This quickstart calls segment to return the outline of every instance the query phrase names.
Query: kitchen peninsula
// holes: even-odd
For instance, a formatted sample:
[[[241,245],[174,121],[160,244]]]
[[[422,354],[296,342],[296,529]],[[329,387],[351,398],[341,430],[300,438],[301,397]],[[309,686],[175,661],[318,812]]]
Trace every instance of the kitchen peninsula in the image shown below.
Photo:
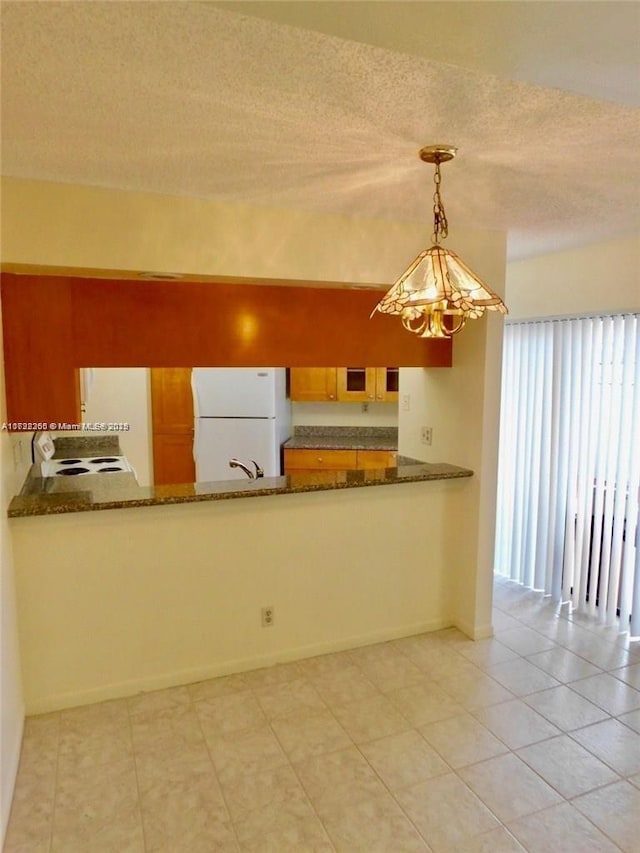
[[[427,464],[401,458],[397,467],[378,470],[324,471],[259,480],[142,488],[127,473],[52,479],[30,475],[22,492],[10,504],[26,704],[30,714],[123,696],[451,626],[451,600],[458,571],[458,528],[450,523],[467,499],[473,471],[448,464]],[[260,610],[267,605],[274,609],[274,625],[262,628]]]
[[[96,474],[83,477],[81,482],[39,476],[36,472],[30,474],[20,494],[14,497],[7,512],[10,518],[114,509],[224,500],[237,498],[260,497],[320,491],[472,477],[473,471],[445,463],[422,463],[417,460],[400,457],[396,466],[384,469],[366,470],[338,470],[296,473],[283,477],[262,478],[257,480],[180,484],[146,487],[139,486],[131,473],[113,473],[107,477]]]

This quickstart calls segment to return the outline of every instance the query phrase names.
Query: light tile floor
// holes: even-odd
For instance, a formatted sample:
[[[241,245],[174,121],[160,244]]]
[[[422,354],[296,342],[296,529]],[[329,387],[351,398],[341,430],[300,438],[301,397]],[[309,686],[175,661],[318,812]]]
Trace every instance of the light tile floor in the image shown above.
[[[5,853],[94,853],[270,851],[354,851],[394,853],[405,851],[516,851],[581,853],[640,849],[640,648],[615,632],[556,608],[539,594],[498,579],[495,585],[494,638],[474,643],[453,629],[28,719]]]

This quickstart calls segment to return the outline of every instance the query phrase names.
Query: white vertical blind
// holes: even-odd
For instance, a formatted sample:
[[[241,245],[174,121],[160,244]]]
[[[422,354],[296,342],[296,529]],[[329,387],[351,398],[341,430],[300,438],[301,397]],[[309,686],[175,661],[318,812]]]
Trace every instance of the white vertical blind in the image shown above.
[[[619,615],[621,630],[640,635],[640,573],[638,521],[640,480],[640,323],[638,314],[505,324],[495,564],[497,573],[553,596],[611,625]]]

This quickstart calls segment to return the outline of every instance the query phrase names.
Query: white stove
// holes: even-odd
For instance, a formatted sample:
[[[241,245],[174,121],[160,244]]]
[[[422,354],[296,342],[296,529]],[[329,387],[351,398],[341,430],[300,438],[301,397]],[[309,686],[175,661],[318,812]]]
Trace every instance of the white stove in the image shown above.
[[[126,472],[134,472],[124,456],[116,456],[105,454],[88,457],[80,457],[46,460],[41,463],[41,473],[43,477],[62,476],[79,476],[91,474],[100,474]]]
[[[95,453],[90,456],[69,456],[65,458],[57,459],[52,458],[56,449],[54,442],[48,432],[43,432],[34,434],[33,448],[34,452],[34,462],[40,461],[40,472],[43,477],[80,477],[85,474],[117,474],[123,472],[135,473],[125,456],[119,456],[113,453]]]

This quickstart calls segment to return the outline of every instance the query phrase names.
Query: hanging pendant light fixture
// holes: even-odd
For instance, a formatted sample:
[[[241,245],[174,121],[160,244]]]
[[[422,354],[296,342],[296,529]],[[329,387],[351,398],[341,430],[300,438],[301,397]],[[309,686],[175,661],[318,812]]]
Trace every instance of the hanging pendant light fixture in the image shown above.
[[[457,148],[438,145],[423,147],[418,154],[423,161],[435,165],[433,207],[434,223],[431,248],[420,253],[374,309],[371,316],[377,311],[400,316],[405,329],[425,338],[448,338],[462,329],[467,319],[475,319],[483,315],[486,309],[507,313],[507,309],[503,302],[453,251],[443,248],[439,243],[448,236],[448,224],[440,192],[441,177],[440,164],[455,158]]]

